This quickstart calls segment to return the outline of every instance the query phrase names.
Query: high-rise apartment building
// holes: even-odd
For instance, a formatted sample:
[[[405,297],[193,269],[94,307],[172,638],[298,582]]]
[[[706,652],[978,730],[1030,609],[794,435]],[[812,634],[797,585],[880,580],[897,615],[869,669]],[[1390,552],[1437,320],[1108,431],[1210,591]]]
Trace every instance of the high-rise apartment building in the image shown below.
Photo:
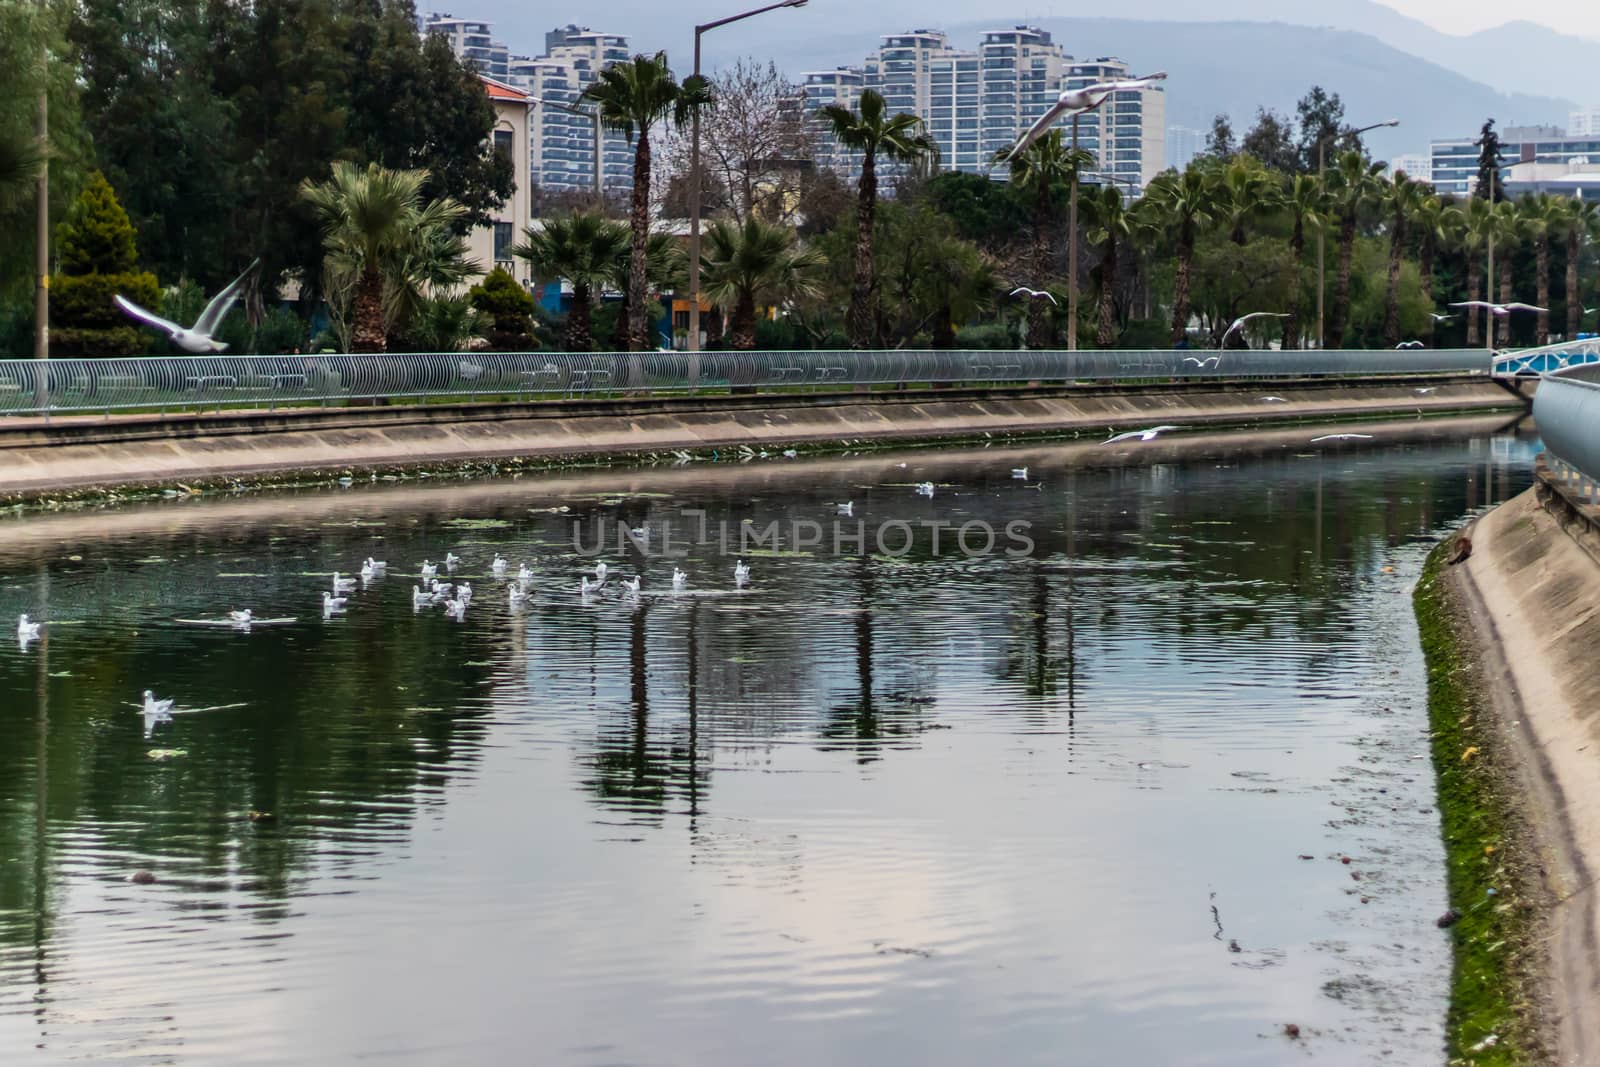
[[[1187,168],[1191,161],[1204,152],[1207,139],[1207,131],[1200,129],[1182,126],[1168,126],[1165,138],[1165,162],[1168,167],[1181,171]]]
[[[1100,107],[1081,116],[1077,122],[1079,147],[1095,156],[1097,171],[1109,175],[1125,188],[1136,187],[1141,190],[1165,168],[1165,91],[1160,85],[1143,89],[1119,91],[1111,94]],[[1063,89],[1080,89],[1095,83],[1129,79],[1129,65],[1114,57],[1101,57],[1092,61],[1072,63],[1066,72]],[[1063,128],[1071,129],[1072,119],[1062,121]]]
[[[985,159],[1010,148],[1019,136],[1053,104],[1060,92],[1069,59],[1046,31],[1018,25],[1010,29],[985,32],[978,46],[981,71],[980,100],[980,152]]]
[[[841,66],[828,71],[807,72],[802,75],[803,107],[823,129],[823,121],[819,112],[832,104],[854,110],[867,84],[867,73],[861,68]],[[817,140],[817,163],[853,181],[860,174],[860,155],[844,148],[824,133],[819,133]]]
[[[876,77],[871,86],[883,95],[889,113],[910,112],[922,117],[939,151],[940,165],[947,169],[978,170],[979,158],[980,65],[977,53],[952,49],[942,31],[917,30],[902,34],[885,36],[876,56],[868,65],[876,67]]]
[[[581,95],[607,66],[630,59],[628,38],[570,24],[545,34],[546,54],[536,57],[518,56],[508,62],[507,81],[533,97],[531,132],[531,176],[542,192],[588,193],[593,190],[595,166],[595,122],[585,114],[575,114],[556,105],[588,111],[591,106],[580,102]],[[600,166],[604,190],[622,192],[632,189],[633,148],[627,138],[617,133],[601,131]]]
[[[509,51],[505,43],[491,36],[491,23],[475,20],[459,19],[448,13],[429,13],[417,17],[419,32],[424,35],[440,36],[448,41],[454,53],[481,74],[503,81],[508,77]]]

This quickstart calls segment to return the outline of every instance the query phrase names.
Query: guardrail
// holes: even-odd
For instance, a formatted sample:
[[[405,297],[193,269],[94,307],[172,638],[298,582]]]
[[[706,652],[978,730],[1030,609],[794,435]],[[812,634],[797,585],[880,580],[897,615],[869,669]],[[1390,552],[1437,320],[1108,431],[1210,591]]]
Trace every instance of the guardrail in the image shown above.
[[[1600,482],[1600,365],[1574,367],[1542,376],[1534,402],[1534,416],[1548,456],[1552,461],[1547,464],[1572,494],[1593,503],[1597,496],[1596,484]]]
[[[200,356],[112,359],[0,360],[0,415],[212,407],[265,407],[358,400],[505,397],[541,398],[600,394],[786,390],[915,384],[997,384],[1039,381],[1080,381],[1491,372],[1491,353],[1482,349],[1458,350],[1230,351],[1138,350],[925,350],[583,353],[514,353],[251,356]]]
[[[1574,367],[1600,363],[1600,337],[1534,348],[1497,352],[1494,358],[1491,371],[1497,376],[1528,377],[1554,373]]]

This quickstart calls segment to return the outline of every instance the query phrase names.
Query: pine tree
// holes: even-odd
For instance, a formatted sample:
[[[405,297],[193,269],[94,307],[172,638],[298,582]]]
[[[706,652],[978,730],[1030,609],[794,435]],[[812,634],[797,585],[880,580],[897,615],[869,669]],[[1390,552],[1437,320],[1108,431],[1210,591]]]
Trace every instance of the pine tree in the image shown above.
[[[1504,191],[1498,175],[1501,164],[1501,143],[1495,128],[1495,120],[1490,118],[1482,126],[1479,139],[1476,143],[1480,150],[1477,179],[1473,196],[1498,201],[1504,199]]]
[[[60,271],[51,278],[51,354],[66,356],[128,356],[146,351],[149,339],[112,303],[117,294],[152,310],[159,306],[160,294],[155,274],[139,270],[134,228],[105,175],[93,171],[68,216],[57,228],[56,237]]]

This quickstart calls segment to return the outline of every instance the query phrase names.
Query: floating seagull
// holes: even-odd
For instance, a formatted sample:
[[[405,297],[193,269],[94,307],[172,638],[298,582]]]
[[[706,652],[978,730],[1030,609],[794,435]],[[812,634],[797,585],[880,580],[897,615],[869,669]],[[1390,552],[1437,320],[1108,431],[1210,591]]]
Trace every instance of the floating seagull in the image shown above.
[[[242,610],[230,610],[229,617],[232,622],[237,625],[248,627],[253,619],[253,612],[249,609]]]
[[[750,570],[748,566],[744,564],[742,560],[737,560],[733,573],[736,586],[741,587],[749,581],[750,574]]]
[[[1097,82],[1075,89],[1061,92],[1057,100],[1023,135],[1001,162],[1010,162],[1053,125],[1060,116],[1069,112],[1082,112],[1096,109],[1114,92],[1142,90],[1167,77],[1166,72],[1157,72],[1140,78],[1106,82]]]
[[[413,586],[412,602],[414,607],[418,607],[430,604],[433,598],[431,592],[425,590],[418,586]]]
[[[362,580],[370,580],[384,571],[386,565],[382,563],[375,561],[369,557],[363,563],[359,573]]]
[[[785,458],[796,458],[798,454],[797,450],[793,449],[785,449],[782,454]]]
[[[239,297],[246,279],[260,262],[255,259],[242,274],[212,298],[191,328],[185,328],[135,304],[120,295],[114,296],[114,303],[127,315],[167,334],[177,347],[192,354],[205,354],[220,353],[229,346],[212,338]]]
[[[496,552],[491,567],[491,571],[494,576],[499,577],[504,575],[507,567],[507,562],[502,555]]]
[[[848,502],[837,503],[836,506],[837,515],[845,517],[853,517],[853,501],[846,501]]]
[[[171,710],[175,701],[171,699],[156,699],[152,691],[147,689],[143,693],[143,702],[141,709],[144,720],[144,735],[147,739],[152,736],[155,725],[171,721]]]
[[[1425,348],[1424,343],[1419,340],[1409,340],[1399,343],[1396,347],[1397,350],[1415,349]]]
[[[1176,430],[1180,427],[1169,425],[1163,425],[1143,430],[1135,430],[1115,435],[1103,443],[1108,444],[1121,442],[1136,439],[1145,442],[1153,440],[1162,433]]]
[[[358,582],[354,579],[346,579],[342,578],[339,572],[334,572],[332,579],[332,592],[336,594],[342,593],[354,590]]]
[[[437,572],[437,566],[430,561],[425,559],[422,564],[420,570],[420,575],[424,578],[433,578]]]
[[[146,714],[169,712],[174,705],[174,699],[159,699],[155,698],[152,690],[147,689],[143,693],[143,708]]]
[[[580,591],[582,595],[587,596],[599,591],[605,584],[604,579],[594,580],[593,581],[586,576],[582,576],[580,580]]]
[[[447,596],[453,591],[454,587],[453,583],[449,583],[434,579],[430,585],[431,592],[437,597]]]
[[[444,562],[447,569],[453,569],[461,563],[460,557],[456,556],[453,552],[447,552]]]
[[[30,620],[28,614],[21,614],[17,627],[17,635],[19,640],[25,643],[39,637],[41,632],[41,624]]]
[[[1548,312],[1546,308],[1521,302],[1496,303],[1478,300],[1450,303],[1450,307],[1487,309],[1495,317],[1507,317],[1513,311],[1523,311]]]
[[[1011,478],[1018,480],[1026,480],[1028,476],[1028,467],[1025,466],[1021,468],[1013,468],[1011,471]]]
[[[1027,294],[1030,299],[1044,298],[1049,300],[1053,305],[1060,306],[1055,297],[1050,292],[1046,291],[1037,290],[1024,286],[1019,286],[1013,289],[1009,295],[1014,296],[1021,294]]]
[[[519,568],[517,580],[524,583],[531,582],[533,578],[533,574],[526,564],[521,564]]]
[[[688,576],[686,572],[680,569],[675,567],[672,580],[672,586],[675,591],[679,591],[683,589],[686,583]]]
[[[604,584],[608,571],[608,566],[603,560],[595,566],[595,577],[600,584]]]
[[[467,604],[464,600],[456,599],[447,602],[445,606],[445,613],[447,617],[453,618],[458,621],[464,621],[464,617]]]
[[[638,595],[641,587],[641,578],[636,575],[632,579],[622,579],[622,585],[627,594],[632,595]]]
[[[1183,362],[1188,363],[1193,363],[1202,368],[1209,364],[1216,364],[1220,362],[1220,356],[1211,356],[1203,359],[1195,357],[1185,357]]]
[[[470,603],[473,595],[472,587],[469,582],[463,582],[457,584],[456,589],[457,597],[465,603]]]
[[[1275,403],[1281,403],[1288,402],[1285,398],[1274,395],[1260,396],[1260,400],[1264,402]]]
[[[529,599],[529,594],[523,586],[517,584],[508,585],[508,601],[511,607],[516,607],[524,603]]]
[[[1339,433],[1321,436],[1311,439],[1311,443],[1316,443],[1333,440],[1359,440],[1372,439],[1373,435],[1354,433]]]
[[[1239,330],[1250,320],[1261,317],[1288,317],[1287,313],[1259,312],[1253,312],[1239,317],[1233,321],[1225,332],[1219,345],[1219,349],[1225,349],[1229,338],[1235,331]]]
[[[323,612],[325,617],[343,611],[348,601],[346,597],[336,597],[324,590],[323,597]]]
[[[925,496],[931,499],[934,494],[934,485],[931,481],[919,483],[915,488],[915,491],[918,495]]]

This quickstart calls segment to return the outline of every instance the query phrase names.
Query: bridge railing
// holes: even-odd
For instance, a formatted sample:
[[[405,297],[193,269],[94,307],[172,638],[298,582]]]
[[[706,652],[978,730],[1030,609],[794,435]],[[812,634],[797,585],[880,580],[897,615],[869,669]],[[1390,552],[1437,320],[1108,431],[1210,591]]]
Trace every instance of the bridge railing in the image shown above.
[[[1168,350],[921,350],[584,353],[346,354],[279,356],[199,356],[99,359],[0,360],[0,415],[221,407],[265,407],[371,399],[393,400],[568,397],[593,395],[723,391],[772,392],[863,386],[1136,380],[1267,378],[1435,373],[1491,373],[1491,355],[1487,350],[1197,351]]]
[[[1493,373],[1497,376],[1535,376],[1563,371],[1570,368],[1600,363],[1600,338],[1590,338],[1576,341],[1534,348],[1496,352],[1493,361]]]
[[[1542,376],[1534,402],[1534,417],[1552,467],[1577,495],[1592,503],[1600,494],[1595,487],[1600,484],[1600,363],[1572,367]]]

